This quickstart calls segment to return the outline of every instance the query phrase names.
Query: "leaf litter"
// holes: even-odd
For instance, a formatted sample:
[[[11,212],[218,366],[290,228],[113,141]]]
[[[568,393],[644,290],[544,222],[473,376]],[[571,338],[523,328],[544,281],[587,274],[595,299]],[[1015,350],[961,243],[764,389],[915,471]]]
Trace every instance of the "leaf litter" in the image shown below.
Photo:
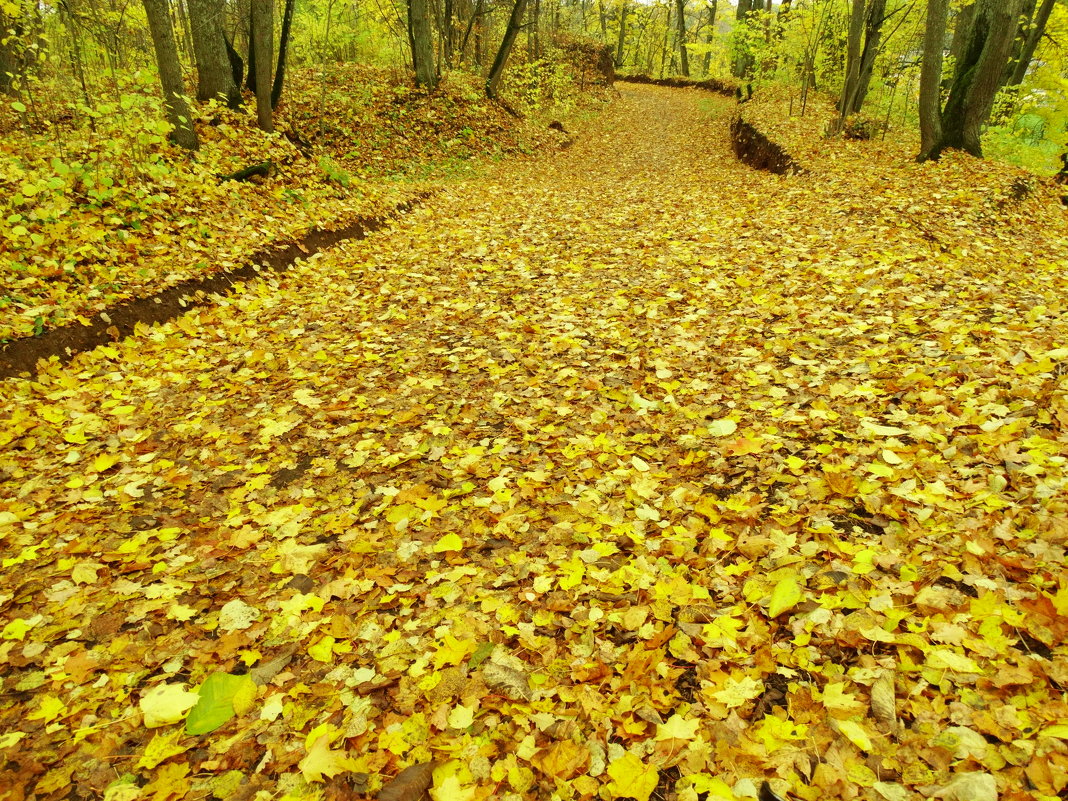
[[[574,798],[1049,799],[1063,792],[1068,761],[1068,579],[1065,574],[1068,338],[1064,226],[1034,197],[995,227],[986,213],[932,216],[925,231],[897,223],[891,188],[908,187],[916,204],[941,185],[966,185],[968,161],[932,169],[848,161],[821,182],[754,173],[730,161],[726,104],[682,91],[633,86],[560,158],[511,165],[445,191],[386,231],[336,249],[172,322],[4,385],[0,721],[8,797],[63,797],[71,786],[109,798],[251,797],[261,790],[288,797]]]

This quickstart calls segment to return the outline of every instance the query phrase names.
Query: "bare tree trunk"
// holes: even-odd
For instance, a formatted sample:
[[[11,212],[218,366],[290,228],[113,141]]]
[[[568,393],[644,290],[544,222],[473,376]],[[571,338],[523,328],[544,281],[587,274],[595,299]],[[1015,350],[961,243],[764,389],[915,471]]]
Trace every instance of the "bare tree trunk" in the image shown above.
[[[455,12],[453,0],[444,0],[443,9],[442,32],[442,43],[443,62],[447,68],[453,67],[454,35],[454,22]]]
[[[951,57],[956,61],[960,61],[965,40],[970,29],[974,18],[975,4],[965,4],[957,13],[954,25],[954,33],[950,50]]]
[[[838,105],[839,111],[839,130],[852,105],[852,96],[859,82],[860,70],[860,60],[866,8],[866,0],[852,0],[852,5],[847,43],[845,78]]]
[[[258,127],[267,132],[273,132],[273,113],[271,103],[273,52],[273,0],[252,0],[251,7],[252,52],[255,56],[255,87]]]
[[[960,149],[978,157],[982,157],[981,128],[989,116],[1010,56],[1017,29],[1021,0],[976,0],[973,6],[971,24],[967,31],[958,31],[954,38],[959,40],[959,56],[945,105],[938,117],[939,135],[933,136],[931,105],[937,110],[937,95],[932,99],[931,79],[926,62],[921,77],[921,159],[937,159],[943,150],[950,148]],[[925,40],[925,60],[927,55],[928,38],[933,35],[929,16],[928,36]],[[944,4],[945,0],[930,0],[930,4]],[[929,8],[929,15],[937,9]]]
[[[198,75],[197,99],[203,101],[222,97],[231,108],[237,108],[241,102],[241,95],[233,80],[233,74],[226,48],[222,24],[223,5],[222,0],[188,0],[192,39]]]
[[[602,43],[606,45],[608,40],[607,27],[607,16],[604,4],[604,0],[598,0],[598,8]]]
[[[496,98],[500,82],[516,38],[522,26],[522,20],[525,12],[526,0],[515,0],[506,29],[486,82],[486,93],[491,98]]]
[[[533,0],[531,19],[528,24],[528,50],[531,60],[537,60],[540,56],[540,40],[539,36],[541,9],[541,4],[540,0]]]
[[[735,44],[738,49],[732,64],[732,76],[744,79],[750,70],[752,61],[748,53],[743,50],[743,44],[736,40]],[[753,0],[738,0],[736,12],[736,30],[738,30],[738,26],[746,21],[752,12],[754,4]]]
[[[279,46],[276,70],[274,75],[271,96],[271,102],[272,110],[277,108],[283,91],[286,71],[287,57],[291,34],[291,28],[295,5],[295,0],[285,0],[282,22],[279,38]]]
[[[173,29],[170,18],[167,0],[143,0],[144,7],[153,43],[160,80],[163,91],[167,118],[173,127],[170,137],[177,145],[192,150],[198,150],[199,144],[192,122],[191,112],[184,96],[184,90]]]
[[[1019,55],[1007,84],[1011,86],[1018,86],[1023,82],[1032,61],[1038,45],[1044,33],[1054,5],[1056,0],[1043,0],[1036,15],[1031,21]]]
[[[195,56],[192,41],[192,36],[187,3],[180,0],[174,7],[176,15],[181,25],[182,31],[182,45],[187,56],[191,59],[195,60]]]
[[[988,118],[996,95],[1002,84],[1002,80],[1016,34],[1020,0],[976,0],[972,24],[964,43],[961,57],[956,66],[954,79],[942,114],[943,135],[934,155],[946,148],[958,148],[978,157],[982,156],[980,136],[982,126]]]
[[[685,24],[685,0],[676,0],[676,8],[678,41],[681,71],[683,76],[689,77],[690,75],[686,38],[687,36]]]
[[[886,0],[853,0],[853,13],[851,17],[847,55],[847,73],[839,103],[839,130],[848,115],[860,112],[867,94],[880,43],[885,15]]]
[[[413,63],[415,71],[417,84],[427,89],[433,89],[436,84],[436,72],[434,62],[434,46],[429,14],[428,0],[409,0],[409,21]]]
[[[465,58],[466,49],[469,37],[476,22],[482,16],[483,10],[483,0],[476,0],[475,6],[472,15],[469,20],[463,37],[460,44],[459,51],[461,60]],[[476,56],[476,63],[480,63],[480,58]]]
[[[886,11],[886,0],[870,0],[865,29],[864,44],[860,60],[860,71],[859,82],[852,101],[852,113],[860,113],[868,93],[874,69],[875,61],[879,54],[881,45],[883,26],[887,18]]]
[[[249,0],[249,14],[247,19],[248,25],[248,37],[246,89],[255,93],[256,89],[256,55],[254,21],[254,17],[252,5],[253,0]]]
[[[18,85],[25,67],[22,44],[23,28],[22,21],[17,16],[10,16],[0,5],[0,93],[14,97],[18,97]],[[16,8],[17,14],[21,14],[22,10],[20,4]]]
[[[946,32],[949,0],[928,0],[920,80],[919,119],[921,138],[921,146],[918,159],[922,161],[932,157],[938,144],[942,138],[941,109],[941,78],[944,42]]]
[[[715,37],[715,31],[718,0],[713,0],[708,7],[709,20],[708,18],[708,31],[706,37],[706,44],[709,48],[704,55],[703,64],[703,74],[706,78],[710,72],[711,58],[711,46]]]
[[[666,17],[663,40],[661,41],[660,54],[660,63],[658,73],[661,78],[665,75],[665,64],[668,63],[669,42],[671,33],[672,25],[673,6],[669,2],[666,6],[667,19]]]
[[[627,14],[629,10],[627,6],[626,0],[621,3],[619,15],[619,25],[616,49],[615,65],[617,69],[623,66],[624,52],[626,33]]]

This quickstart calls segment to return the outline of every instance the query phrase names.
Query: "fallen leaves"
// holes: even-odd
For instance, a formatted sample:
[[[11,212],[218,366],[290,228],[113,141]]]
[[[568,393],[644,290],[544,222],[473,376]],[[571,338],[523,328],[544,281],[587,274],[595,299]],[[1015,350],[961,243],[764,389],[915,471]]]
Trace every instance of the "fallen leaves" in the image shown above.
[[[386,798],[486,799],[491,797],[752,798],[765,794],[802,798],[980,798],[1029,785],[1050,798],[1063,791],[1068,580],[1065,574],[1064,313],[1063,230],[1022,223],[1008,232],[967,223],[967,253],[923,250],[888,217],[848,215],[835,205],[853,175],[830,175],[833,191],[741,171],[728,161],[721,134],[695,112],[690,94],[635,88],[559,161],[507,166],[483,183],[456,188],[372,239],[348,245],[138,337],[4,386],[3,452],[0,750],[20,786],[159,798],[271,788]],[[1046,267],[1025,262],[1021,250],[1048,255]],[[113,786],[116,763],[137,779]]]

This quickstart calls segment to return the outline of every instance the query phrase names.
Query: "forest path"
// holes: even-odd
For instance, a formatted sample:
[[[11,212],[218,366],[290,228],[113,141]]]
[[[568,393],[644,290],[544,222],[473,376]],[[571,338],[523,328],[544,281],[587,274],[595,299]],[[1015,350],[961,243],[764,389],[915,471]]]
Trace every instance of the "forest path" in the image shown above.
[[[1002,685],[945,681],[946,671],[1006,675],[1035,699],[1065,657],[1039,640],[1060,624],[1015,611],[997,652],[955,645],[996,635],[971,630],[1020,595],[1020,579],[1055,587],[1052,564],[1063,570],[1065,447],[1057,432],[1068,416],[1045,363],[1068,356],[1061,271],[1001,262],[996,287],[976,278],[971,259],[941,255],[851,189],[755,173],[732,161],[723,119],[731,103],[704,93],[623,85],[620,98],[571,149],[552,159],[504,165],[489,178],[452,188],[368,239],[346,244],[142,335],[0,386],[4,416],[0,674],[9,693],[0,711],[7,786],[100,795],[119,771],[135,774],[154,798],[206,795],[210,778],[239,770],[246,796],[332,775],[330,797],[354,797],[419,761],[458,758],[438,781],[458,798],[547,797],[554,784],[584,798],[611,780],[616,797],[664,798],[678,776],[701,775],[703,792],[778,775],[811,798],[851,797],[877,751],[893,750],[878,774],[891,783],[930,746],[930,729],[890,729],[894,703],[917,719],[941,720],[966,683],[970,710],[1002,704]],[[183,687],[250,664],[268,681],[251,707],[202,740],[144,725],[144,710],[178,721]],[[954,629],[935,644],[900,623],[923,588],[925,616],[944,607]],[[970,616],[963,582],[931,588],[938,576],[981,579],[985,613]],[[1028,732],[1059,715],[1057,704],[1028,703]],[[1004,528],[1008,508],[1026,516],[1027,538]],[[144,700],[161,683],[173,687],[163,701]],[[910,661],[899,674],[896,637]]]

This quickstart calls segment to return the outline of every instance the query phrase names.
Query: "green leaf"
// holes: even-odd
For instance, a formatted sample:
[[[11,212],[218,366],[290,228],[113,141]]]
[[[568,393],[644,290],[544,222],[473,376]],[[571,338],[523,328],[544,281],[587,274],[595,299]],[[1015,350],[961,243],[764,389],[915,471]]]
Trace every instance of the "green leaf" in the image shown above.
[[[14,101],[9,105],[17,112],[22,113],[26,113],[27,108],[22,102],[18,101]]]
[[[197,735],[209,733],[221,727],[235,715],[234,697],[254,681],[247,675],[235,675],[219,672],[210,674],[200,688],[198,701],[189,714],[186,720],[186,730],[188,734]]]
[[[484,642],[478,646],[468,662],[469,669],[473,670],[479,666],[482,662],[492,654],[495,646],[493,642]]]

